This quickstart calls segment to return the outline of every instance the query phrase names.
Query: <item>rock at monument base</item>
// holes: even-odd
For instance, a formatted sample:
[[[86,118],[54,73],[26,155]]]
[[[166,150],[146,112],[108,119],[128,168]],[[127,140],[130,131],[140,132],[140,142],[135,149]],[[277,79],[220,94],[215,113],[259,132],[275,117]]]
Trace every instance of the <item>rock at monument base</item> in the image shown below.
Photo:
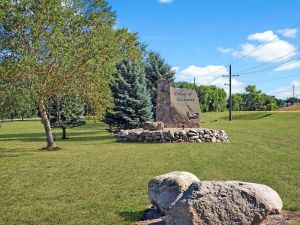
[[[188,189],[191,184],[200,180],[197,177],[191,173],[187,172],[180,172],[176,171],[159,176],[155,177],[149,181],[148,186],[148,196],[151,203],[158,208],[161,212],[165,212],[165,210],[169,208],[173,202],[180,198],[183,192]]]
[[[179,128],[170,128],[162,130],[149,130],[141,129],[123,130],[118,133],[116,138],[118,142],[136,142],[162,143],[173,142],[171,143],[177,142],[175,143],[182,142],[219,142],[228,143],[229,141],[228,137],[223,130],[216,130],[201,128],[191,129],[193,128],[188,128],[184,130]]]
[[[272,189],[264,185],[258,184],[231,181],[227,182],[217,182],[201,181],[192,184],[183,194],[181,198],[172,205],[166,212],[166,225],[223,225],[227,224],[242,225],[259,225],[268,215],[280,213],[282,208],[282,202],[278,194]]]
[[[156,131],[163,130],[164,128],[164,123],[162,122],[156,122],[146,121],[143,127],[144,130]]]

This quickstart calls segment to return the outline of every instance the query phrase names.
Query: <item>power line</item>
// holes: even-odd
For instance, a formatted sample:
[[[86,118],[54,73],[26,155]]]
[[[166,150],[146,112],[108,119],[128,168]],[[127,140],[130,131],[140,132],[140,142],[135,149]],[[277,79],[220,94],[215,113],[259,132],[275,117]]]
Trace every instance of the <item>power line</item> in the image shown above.
[[[268,45],[277,40],[281,37],[283,36],[293,29],[299,26],[300,24],[300,22],[297,23],[291,27],[289,28],[284,32],[280,34],[273,39],[265,43],[264,44],[257,47],[252,51],[247,54],[242,56],[242,57],[227,64],[224,66],[228,66],[234,64],[238,62],[243,58],[250,55],[259,50],[263,48],[267,45]],[[225,68],[221,68],[212,72],[207,73],[207,75],[209,75],[217,73],[224,69]]]
[[[294,53],[300,51],[296,49],[296,50],[290,52],[286,54],[279,57],[275,58],[270,61],[266,63],[261,64],[256,66],[251,67],[247,69],[239,71],[236,73],[241,73],[246,72],[250,70],[250,71],[254,69],[262,67],[269,64],[272,64],[272,62],[276,62],[278,60],[288,56]]]
[[[286,79],[292,77],[300,76],[300,74],[293,74],[295,75],[291,75],[284,77],[279,78],[264,80],[252,81],[253,83],[266,82],[278,80]]]
[[[273,89],[268,89],[263,91],[268,92],[283,93],[292,93],[292,91],[289,86],[287,89],[287,87],[283,90],[281,90],[277,91]],[[295,93],[300,92],[300,90],[295,90]]]
[[[263,48],[268,45],[277,40],[279,40],[279,38],[283,36],[293,29],[299,26],[300,24],[300,22],[299,22],[293,26],[289,28],[284,32],[280,34],[273,39],[265,43],[264,44],[257,47],[252,51],[245,55],[244,55],[240,58],[230,63],[230,64],[234,64],[241,60],[242,58],[246,57]]]
[[[249,74],[258,73],[273,69],[277,69],[282,67],[288,65],[298,62],[299,62],[300,58],[299,58],[286,62],[273,66],[269,67],[259,70],[249,72],[241,73],[239,74],[241,75],[245,75]]]

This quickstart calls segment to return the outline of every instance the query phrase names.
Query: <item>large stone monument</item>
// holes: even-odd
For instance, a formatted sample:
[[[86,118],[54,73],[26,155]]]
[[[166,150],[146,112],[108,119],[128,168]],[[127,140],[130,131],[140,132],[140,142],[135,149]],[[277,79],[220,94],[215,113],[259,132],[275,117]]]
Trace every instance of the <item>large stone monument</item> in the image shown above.
[[[157,94],[156,117],[156,121],[163,122],[166,128],[175,127],[184,127],[189,128],[196,127],[200,127],[200,109],[199,100],[196,91],[194,90],[183,88],[175,88],[170,86],[170,81],[165,79],[160,79],[157,83]]]

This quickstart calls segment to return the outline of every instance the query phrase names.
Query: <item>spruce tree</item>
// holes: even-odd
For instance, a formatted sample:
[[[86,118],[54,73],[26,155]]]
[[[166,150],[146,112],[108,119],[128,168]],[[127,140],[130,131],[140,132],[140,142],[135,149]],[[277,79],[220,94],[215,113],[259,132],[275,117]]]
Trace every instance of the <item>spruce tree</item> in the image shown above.
[[[109,124],[111,128],[124,129],[129,129],[141,127],[145,122],[152,119],[152,109],[149,94],[146,87],[146,83],[144,70],[142,66],[139,62],[132,62],[128,60],[123,60],[121,63],[117,64],[116,81],[111,87],[114,99],[114,103],[115,105],[112,111],[107,113],[105,118],[105,122]]]
[[[155,118],[156,113],[157,93],[157,81],[162,78],[170,80],[172,84],[174,82],[175,70],[173,70],[171,66],[165,62],[165,61],[158,53],[154,52],[150,52],[146,58],[145,69],[147,86],[147,90],[149,91],[151,98],[152,107],[152,111]]]
[[[78,94],[71,94],[73,95],[68,95],[60,96],[56,95],[51,98],[48,105],[49,109],[49,113],[50,123],[52,128],[58,128],[56,127],[62,128],[62,139],[67,139],[67,135],[66,130],[68,128],[77,127],[82,125],[85,124],[84,117],[83,119],[84,111],[84,107],[85,105],[81,99],[80,99]]]

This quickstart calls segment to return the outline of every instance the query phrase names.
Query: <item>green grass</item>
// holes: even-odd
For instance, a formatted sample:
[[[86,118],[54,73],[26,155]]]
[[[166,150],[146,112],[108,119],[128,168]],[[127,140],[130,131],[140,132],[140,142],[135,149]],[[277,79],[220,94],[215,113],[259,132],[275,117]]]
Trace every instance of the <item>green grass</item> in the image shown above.
[[[206,127],[226,130],[231,140],[229,144],[218,143],[146,144],[123,144],[114,142],[114,138],[105,131],[104,126],[92,122],[83,127],[70,130],[70,139],[63,142],[60,138],[60,130],[55,130],[57,144],[63,149],[53,152],[45,152],[37,149],[44,147],[45,140],[41,123],[37,121],[13,122],[0,122],[0,224],[7,225],[15,224],[64,225],[100,224],[107,225],[131,224],[139,219],[143,210],[148,207],[149,203],[147,197],[147,181],[154,176],[176,170],[190,171],[203,180],[239,180],[266,184],[278,191],[283,201],[285,210],[300,210],[300,113],[251,113],[234,113],[235,120],[231,122],[225,121],[226,113],[209,113],[203,114],[203,121],[221,120],[222,121],[201,124]]]

